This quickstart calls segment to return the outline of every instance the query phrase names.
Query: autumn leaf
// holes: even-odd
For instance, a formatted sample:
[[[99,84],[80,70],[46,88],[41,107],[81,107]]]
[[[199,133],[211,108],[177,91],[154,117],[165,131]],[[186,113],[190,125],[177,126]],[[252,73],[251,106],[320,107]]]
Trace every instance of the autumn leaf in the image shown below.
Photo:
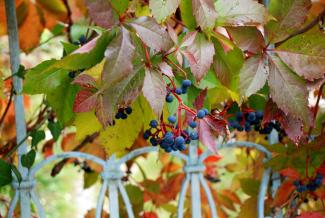
[[[215,21],[217,17],[217,14],[214,5],[214,1],[212,0],[193,0],[192,3],[193,13],[195,17],[197,23],[202,29],[213,28],[215,24]]]
[[[158,51],[167,51],[173,46],[173,42],[170,37],[166,30],[156,22],[153,18],[147,17],[141,17],[129,24],[135,29],[135,30],[139,36],[143,41],[146,44],[150,47]]]
[[[199,33],[197,33],[195,39],[191,45],[189,45],[184,53],[189,61],[190,67],[193,74],[197,81],[199,81],[203,79],[203,78],[207,73],[213,61],[213,57],[215,53],[215,49],[214,48],[213,43],[208,41],[203,34]]]
[[[97,94],[94,94],[92,91],[88,90],[80,90],[76,95],[73,107],[73,110],[75,113],[86,112],[90,111],[95,108],[97,99]]]
[[[135,48],[132,43],[128,30],[123,27],[121,27],[119,34],[115,37],[105,50],[105,62],[104,67],[102,73],[102,82],[103,86],[102,89],[105,89],[105,87],[109,87],[114,84],[118,83],[126,77],[133,74],[133,66],[132,61],[134,53]]]
[[[318,212],[303,212],[298,216],[296,217],[299,218],[325,218],[325,216],[322,214]]]
[[[118,17],[116,13],[113,10],[110,2],[106,0],[86,0],[86,5],[88,9],[89,17],[98,25],[105,28],[109,28],[118,23]]]
[[[289,167],[289,168],[282,169],[279,173],[283,176],[287,177],[293,180],[297,180],[301,177],[300,176],[299,172],[294,169]]]
[[[311,81],[317,79],[323,78],[325,74],[325,34],[320,31],[302,34],[292,38],[284,43],[277,47],[275,51],[282,60],[285,63],[294,71],[299,75]]]
[[[278,189],[276,193],[275,197],[272,203],[272,207],[280,207],[288,201],[291,195],[295,189],[295,187],[292,182],[291,180],[287,180],[289,181],[284,181]]]
[[[265,45],[264,38],[261,32],[256,27],[248,26],[239,26],[237,27],[227,27],[226,29],[230,36],[234,41],[237,46],[244,51],[248,51],[256,54],[261,52]]]
[[[160,73],[154,70],[146,68],[145,75],[145,77],[143,87],[143,93],[146,98],[150,104],[152,108],[157,115],[159,117],[160,117],[165,101],[165,97],[167,93],[165,86],[166,86],[162,76]]]
[[[292,33],[300,29],[305,21],[308,14],[308,10],[311,5],[311,0],[286,0],[285,2],[280,0],[272,0],[269,7],[270,13],[277,19],[272,21],[266,26],[266,30],[269,38],[271,42],[275,43],[285,39],[287,37]]]
[[[217,25],[224,26],[249,26],[254,25],[265,24],[269,20],[269,16],[265,7],[257,2],[253,0],[218,0],[215,4],[216,10],[218,15],[217,18]]]
[[[305,86],[305,82],[291,71],[278,57],[274,55],[270,55],[270,71],[268,79],[268,83],[270,88],[270,93],[273,100],[286,114],[290,114],[297,118],[301,118],[306,122],[304,123],[309,123],[309,112],[307,98],[307,91]]]
[[[240,77],[239,86],[240,95],[248,97],[260,90],[265,84],[266,81],[269,73],[269,68],[266,61],[264,57],[259,55],[256,55],[246,59],[240,71],[239,76]]]
[[[178,7],[180,2],[180,0],[150,0],[149,3],[149,7],[155,19],[160,23],[166,19],[166,18],[174,13]]]

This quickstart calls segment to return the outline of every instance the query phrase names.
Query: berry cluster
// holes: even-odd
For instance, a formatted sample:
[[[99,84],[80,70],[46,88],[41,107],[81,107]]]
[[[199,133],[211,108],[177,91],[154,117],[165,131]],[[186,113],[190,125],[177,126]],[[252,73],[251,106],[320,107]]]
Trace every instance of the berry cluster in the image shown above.
[[[166,102],[170,103],[174,101],[173,93],[178,95],[185,94],[186,94],[188,89],[191,85],[191,81],[187,79],[185,80],[183,80],[182,83],[181,88],[179,88],[175,86],[171,88],[169,87],[167,88],[168,94],[166,96]]]
[[[193,130],[190,133],[187,129],[182,129],[182,110],[185,110],[193,115],[194,118],[188,122],[188,126],[194,129],[197,127],[196,119],[202,119],[210,112],[206,109],[202,109],[197,112],[191,109],[184,105],[182,101],[178,95],[185,94],[191,85],[191,80],[183,80],[182,83],[181,88],[177,88],[171,80],[171,86],[167,86],[166,102],[169,103],[173,101],[175,97],[179,103],[177,112],[177,116],[172,115],[167,118],[168,122],[164,122],[163,118],[161,117],[160,123],[156,120],[152,120],[149,125],[151,127],[145,131],[144,136],[143,134],[144,139],[149,140],[154,147],[158,145],[167,152],[176,151],[182,151],[186,149],[186,144],[188,144],[193,140],[198,140],[199,136],[197,131]]]
[[[131,114],[132,113],[132,109],[131,107],[127,107],[125,108],[119,108],[118,111],[115,116],[116,119],[127,119],[127,116]]]
[[[231,129],[235,129],[239,131],[244,131],[249,132],[253,130],[254,130],[260,133],[260,134],[267,135],[271,133],[274,128],[279,134],[280,138],[284,138],[282,137],[286,135],[280,124],[278,121],[270,122],[269,122],[262,124],[263,118],[263,111],[253,111],[250,109],[245,110],[247,111],[239,111],[235,113],[235,119],[229,119],[229,126]]]
[[[314,192],[312,191],[314,191],[322,185],[323,177],[321,174],[317,174],[315,178],[311,180],[307,183],[305,185],[302,181],[298,180],[296,180],[292,183],[295,185],[297,192],[302,193],[308,191]]]

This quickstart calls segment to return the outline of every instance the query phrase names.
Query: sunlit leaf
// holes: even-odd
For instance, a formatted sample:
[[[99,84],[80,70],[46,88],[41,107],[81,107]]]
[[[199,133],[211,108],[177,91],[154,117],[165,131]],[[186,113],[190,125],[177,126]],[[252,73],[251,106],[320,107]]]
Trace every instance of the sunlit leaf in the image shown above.
[[[179,5],[180,1],[181,0],[150,0],[149,3],[149,7],[154,17],[158,22],[162,22],[163,21],[169,16],[175,12]]]

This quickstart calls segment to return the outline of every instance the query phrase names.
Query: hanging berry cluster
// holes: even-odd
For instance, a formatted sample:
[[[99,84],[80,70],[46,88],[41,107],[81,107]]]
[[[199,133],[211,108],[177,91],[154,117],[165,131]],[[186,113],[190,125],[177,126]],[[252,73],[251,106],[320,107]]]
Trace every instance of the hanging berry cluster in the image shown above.
[[[174,101],[174,97],[178,101],[178,105],[177,114],[168,117],[168,122],[164,122],[162,115],[159,123],[157,120],[152,120],[149,125],[150,127],[145,131],[144,135],[144,139],[149,140],[154,147],[158,145],[167,152],[176,151],[182,151],[186,149],[186,144],[188,144],[193,140],[198,140],[199,136],[197,131],[193,130],[189,131],[185,129],[188,126],[194,129],[197,127],[196,119],[202,119],[210,113],[207,109],[202,109],[197,111],[190,108],[184,104],[182,100],[179,96],[183,94],[186,94],[188,89],[191,85],[191,81],[186,79],[182,81],[181,87],[176,87],[175,83],[168,77],[171,82],[167,87],[166,103],[170,103]],[[182,113],[184,111],[193,115],[193,119],[188,122],[186,126],[183,126]]]
[[[273,129],[277,131],[279,134],[280,139],[284,137],[286,135],[284,130],[282,129],[280,124],[278,121],[270,122],[263,123],[263,118],[264,114],[263,111],[255,111],[251,109],[244,109],[241,111],[237,111],[234,115],[236,116],[231,116],[228,120],[229,125],[230,129],[234,129],[240,131],[244,131],[249,132],[253,130],[254,130],[260,133],[260,134],[267,135],[271,133]]]
[[[295,185],[297,192],[301,193],[308,192],[308,191],[313,192],[321,186],[323,181],[323,176],[320,174],[316,174],[316,176],[312,179],[307,180],[309,181],[297,180],[296,180],[292,183]]]

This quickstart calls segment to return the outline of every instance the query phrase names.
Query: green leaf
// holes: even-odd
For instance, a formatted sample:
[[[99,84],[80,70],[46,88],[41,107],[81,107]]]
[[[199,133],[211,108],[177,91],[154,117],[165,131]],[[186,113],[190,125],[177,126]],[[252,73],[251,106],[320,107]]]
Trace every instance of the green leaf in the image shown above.
[[[3,160],[1,158],[0,160],[0,187],[4,186],[11,183],[12,181],[11,165]]]
[[[115,36],[115,31],[110,31],[102,34],[97,41],[95,47],[91,51],[84,53],[70,54],[72,55],[66,56],[60,60],[52,60],[46,61],[31,69],[27,72],[26,76],[24,83],[24,87],[23,91],[28,94],[42,94],[50,92],[48,91],[54,89],[61,84],[63,79],[67,76],[67,71],[74,71],[86,69],[91,67],[97,64],[103,59],[105,50],[107,46]]]
[[[319,79],[324,77],[325,73],[325,35],[322,31],[313,32],[315,31],[299,35],[294,37],[277,47],[275,51],[282,60],[284,62],[294,71],[299,75],[309,80]]]
[[[129,0],[110,0],[111,3],[113,7],[120,15],[124,13],[127,9],[129,4]]]
[[[217,18],[217,15],[214,4],[214,0],[192,0],[193,16],[194,14],[197,24],[203,29],[210,29],[214,27],[216,18]]]
[[[265,163],[265,167],[271,167],[273,171],[278,171],[287,167],[288,165],[288,157],[285,155],[278,155],[274,157]]]
[[[221,83],[232,91],[237,92],[239,83],[239,72],[241,68],[244,61],[244,57],[242,51],[238,48],[237,47],[227,52],[226,53],[220,43],[216,42],[215,45],[216,53],[214,57],[214,61],[213,66],[216,74]]]
[[[266,26],[266,30],[268,34],[268,38],[270,39],[272,43],[275,43],[285,39],[287,37],[292,33],[300,29],[305,21],[308,15],[308,11],[311,4],[311,0],[288,0],[284,1],[280,0],[271,0],[269,8],[270,13],[277,19],[272,21]]]
[[[36,2],[40,4],[50,11],[59,14],[65,14],[67,13],[67,9],[64,3],[60,0],[53,0],[49,1],[45,0],[36,0]]]
[[[64,24],[60,23],[56,24],[51,30],[51,33],[55,36],[57,36],[63,33],[65,28]]]
[[[166,18],[174,13],[178,7],[180,2],[180,0],[150,0],[149,3],[149,7],[155,19],[160,23],[166,19]]]
[[[45,139],[45,132],[42,130],[33,130],[30,135],[32,138],[32,139],[31,143],[32,147],[36,147],[38,143],[44,139]]]
[[[84,184],[83,188],[85,189],[89,188],[95,184],[98,180],[99,176],[99,174],[95,172],[91,172],[89,173],[84,173]]]
[[[260,181],[254,179],[248,178],[244,178],[246,179],[240,179],[240,184],[243,191],[248,195],[253,196],[257,196],[259,192]]]
[[[259,55],[258,55],[248,58],[244,63],[242,69],[241,69],[239,74],[240,80],[239,87],[240,95],[243,96],[248,97],[260,90],[265,84],[269,73],[269,68],[265,59]]]
[[[194,15],[193,17],[192,0],[181,0],[180,5],[180,9],[182,21],[189,30],[194,30],[196,27],[196,23]]]
[[[53,89],[48,90],[46,94],[46,98],[49,103],[56,113],[58,119],[63,125],[67,123],[73,119],[75,115],[73,111],[73,105],[77,91],[79,90],[79,86],[71,84],[72,80],[71,78],[66,75],[65,76],[61,81],[60,85]]]
[[[36,151],[33,149],[31,150],[27,153],[22,155],[21,158],[21,162],[22,166],[23,166],[29,169],[31,168],[35,161],[36,155]]]
[[[256,196],[248,198],[244,201],[240,208],[240,212],[238,217],[243,218],[256,218],[258,217],[257,210],[257,198]]]
[[[309,124],[309,111],[308,107],[306,83],[300,78],[295,74],[275,55],[270,55],[270,71],[268,79],[268,83],[270,88],[270,93],[273,100],[281,110],[283,110],[286,114],[289,113],[295,117],[304,120],[306,124]]]
[[[54,140],[55,141],[57,141],[61,133],[62,129],[62,128],[59,122],[55,122],[51,121],[48,123],[48,127],[51,133]]]
[[[22,177],[19,171],[15,165],[11,164],[11,169],[14,174],[15,174],[16,178],[16,180],[19,182],[17,183],[21,183],[22,179]]]
[[[247,26],[252,25],[256,25],[265,24],[268,20],[268,14],[266,8],[261,4],[256,1],[252,0],[216,0],[215,7],[218,15],[217,20],[217,25],[222,26],[240,26],[245,25]]]
[[[60,43],[64,46],[63,47],[65,54],[67,54],[67,55],[72,53],[74,51],[79,48],[79,46],[71,43],[61,41],[63,42]]]

